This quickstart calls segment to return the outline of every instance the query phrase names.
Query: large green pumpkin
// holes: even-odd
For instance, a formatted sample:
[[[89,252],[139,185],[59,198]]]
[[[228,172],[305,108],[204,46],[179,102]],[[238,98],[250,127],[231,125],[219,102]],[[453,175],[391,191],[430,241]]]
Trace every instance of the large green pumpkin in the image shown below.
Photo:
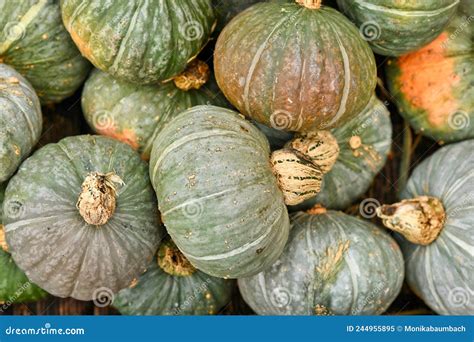
[[[215,24],[215,20],[211,0],[154,0],[143,2],[133,1],[61,0],[61,6],[64,23],[82,54],[92,62],[96,68],[106,72],[117,78],[140,84],[148,84],[168,79],[183,71],[189,61],[197,55],[208,40]]]
[[[3,205],[4,192],[6,187],[6,183],[0,185],[0,313],[4,311],[7,307],[13,303],[29,302],[41,299],[47,296],[47,293],[29,281],[23,272],[17,267],[8,251],[8,247],[5,240],[4,228],[2,224],[3,210],[2,211]]]
[[[175,115],[193,106],[208,104],[225,105],[224,101],[219,94],[209,88],[207,84],[197,89],[183,90],[179,88],[172,82],[159,85],[140,85],[118,80],[103,72],[95,70],[85,84],[82,96],[82,108],[86,119],[89,125],[96,133],[106,135],[127,143],[139,152],[144,160],[148,160],[154,140],[166,123]]]
[[[31,280],[55,296],[89,300],[108,296],[130,285],[133,279],[141,274],[149,264],[154,256],[163,233],[155,197],[148,176],[146,163],[127,145],[106,137],[96,136],[77,136],[63,139],[58,144],[50,144],[42,148],[24,162],[15,176],[10,180],[5,194],[4,219],[7,242],[14,260]]]
[[[213,277],[195,269],[178,249],[171,240],[161,244],[158,254],[146,271],[130,288],[120,291],[112,304],[124,315],[202,315],[217,314],[230,301],[234,285],[233,281]]]
[[[460,0],[412,0],[408,1],[390,0],[337,0],[340,10],[356,23],[363,38],[368,41],[375,53],[388,56],[399,56],[416,50],[429,43],[438,36],[454,14]]]
[[[366,192],[371,185],[375,176],[385,164],[392,142],[392,126],[389,112],[383,103],[374,95],[365,109],[357,116],[342,126],[331,130],[331,133],[337,141],[339,148],[339,154],[334,165],[328,173],[324,175],[321,190],[317,196],[302,203],[290,209],[303,210],[308,209],[318,203],[329,209],[345,209]]]
[[[474,138],[474,30],[470,22],[474,13],[474,8],[468,8],[467,3],[473,3],[468,0],[462,4],[459,12],[449,25],[433,42],[416,52],[394,59],[389,60],[386,66],[388,88],[395,99],[400,113],[410,124],[417,131],[440,142],[451,142]]]
[[[29,83],[17,72],[9,66],[0,63],[0,183],[4,182],[10,178],[19,166],[22,160],[28,156],[34,146],[39,140],[42,128],[42,115],[39,100],[35,92]]]
[[[378,211],[386,226],[403,234],[407,239],[401,239],[401,245],[406,261],[406,279],[411,288],[437,313],[447,315],[474,315],[474,309],[474,173],[474,140],[469,140],[443,147],[421,163],[413,172],[401,196],[404,201],[390,206],[382,206]]]
[[[0,61],[11,65],[27,79],[28,79],[37,92],[39,97],[43,103],[52,102],[58,102],[73,94],[86,78],[90,65],[80,54],[62,23],[59,1],[51,0],[20,0],[16,1],[0,0],[0,27],[4,29],[0,30]]]
[[[292,227],[289,240],[283,253],[273,266],[252,277],[238,279],[239,288],[245,300],[257,314],[266,315],[370,315],[381,314],[388,308],[399,292],[403,282],[403,257],[397,244],[388,234],[373,224],[340,212],[329,211],[319,208],[310,213],[298,212],[291,216]]]
[[[233,111],[213,106],[197,106],[177,116],[163,128],[154,143],[150,164],[150,177],[157,196],[162,219],[173,240],[189,261],[201,271],[217,277],[234,278],[251,275],[259,272],[272,264],[282,251],[288,236],[289,220],[282,193],[278,186],[269,161],[270,149],[265,136],[256,128]]]
[[[376,87],[376,67],[373,54],[368,45],[361,37],[356,27],[340,13],[330,7],[308,8],[297,3],[258,3],[238,15],[224,28],[217,41],[214,57],[216,78],[219,86],[229,101],[242,113],[257,121],[281,130],[304,132],[316,129],[327,129],[341,125],[362,111],[369,101]],[[306,6],[311,6],[311,1],[307,1]]]

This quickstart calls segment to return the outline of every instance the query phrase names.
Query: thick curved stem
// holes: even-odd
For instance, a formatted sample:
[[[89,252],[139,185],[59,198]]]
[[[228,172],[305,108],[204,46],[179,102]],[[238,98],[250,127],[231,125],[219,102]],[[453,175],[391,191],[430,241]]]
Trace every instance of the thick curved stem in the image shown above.
[[[184,72],[174,77],[173,80],[176,87],[184,91],[188,91],[192,89],[198,89],[202,87],[209,79],[210,75],[210,71],[209,66],[204,62],[196,59],[191,61]]]
[[[274,174],[277,178],[279,186],[283,193],[286,205],[295,205],[315,196],[320,192],[323,175],[331,170],[336,161],[339,154],[339,147],[336,139],[327,131],[318,131],[309,133],[297,135],[294,139],[287,143],[283,149],[273,152],[271,156],[271,162]]]
[[[192,265],[177,247],[171,240],[163,242],[159,249],[158,254],[157,261],[160,268],[165,272],[171,275],[176,276],[188,276],[192,274],[196,271],[195,267]]]
[[[441,232],[445,222],[445,210],[440,200],[434,197],[424,196],[420,196],[413,199],[408,199],[392,205],[383,205],[377,209],[377,215],[382,219],[383,223],[386,227],[402,234],[408,240],[413,243],[421,245],[429,245],[438,237]]]
[[[106,224],[113,215],[116,207],[116,196],[117,198],[116,184],[123,185],[122,179],[113,172],[105,174],[93,172],[86,177],[82,185],[82,190],[76,205],[81,215],[88,224],[99,226]]]

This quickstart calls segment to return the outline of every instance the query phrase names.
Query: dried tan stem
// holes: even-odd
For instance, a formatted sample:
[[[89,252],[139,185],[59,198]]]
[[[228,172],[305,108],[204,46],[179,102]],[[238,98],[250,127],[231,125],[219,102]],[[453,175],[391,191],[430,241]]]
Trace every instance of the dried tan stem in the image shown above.
[[[297,3],[309,9],[318,9],[322,6],[321,5],[322,0],[296,0]]]
[[[176,246],[171,240],[163,242],[159,249],[158,254],[158,264],[161,269],[167,273],[174,276],[188,276],[192,274],[196,271],[195,267],[193,266]]]
[[[99,226],[107,223],[114,213],[116,206],[116,199],[117,195],[116,188],[116,184],[123,185],[122,179],[113,172],[105,174],[93,172],[86,177],[82,185],[82,189],[76,207],[78,208],[81,215],[88,224]]]
[[[0,247],[3,251],[8,252],[9,252],[8,246],[6,242],[6,238],[5,234],[4,227],[1,223],[0,226]]]
[[[383,205],[377,209],[377,215],[382,219],[383,223],[386,227],[402,234],[408,240],[413,243],[421,245],[429,245],[438,237],[441,232],[445,222],[445,211],[440,200],[434,197],[424,196],[420,196],[413,199],[402,200],[401,202],[390,205]]]
[[[205,62],[195,59],[190,62],[185,71],[173,78],[174,84],[180,89],[184,91],[188,91],[192,89],[198,89],[202,87],[209,79],[210,75],[210,71],[209,67]]]

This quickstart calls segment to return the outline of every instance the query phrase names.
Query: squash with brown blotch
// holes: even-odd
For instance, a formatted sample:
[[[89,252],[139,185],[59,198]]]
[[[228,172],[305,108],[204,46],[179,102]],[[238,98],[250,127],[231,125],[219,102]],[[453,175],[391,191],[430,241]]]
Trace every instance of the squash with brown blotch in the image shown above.
[[[416,131],[441,143],[454,142],[474,138],[474,30],[470,21],[474,13],[473,9],[462,3],[459,12],[446,29],[432,42],[418,51],[387,61],[386,68],[388,89],[394,97],[400,113]],[[466,4],[473,2],[465,1]]]
[[[374,56],[366,41],[362,39],[358,30],[348,19],[334,9],[322,5],[320,0],[296,0],[296,2],[286,4],[270,2],[256,4],[238,15],[224,28],[217,41],[214,56],[215,73],[218,84],[227,99],[243,114],[259,122],[271,127],[288,131],[306,132],[317,129],[328,129],[342,125],[362,111],[369,101],[376,87],[376,68]]]

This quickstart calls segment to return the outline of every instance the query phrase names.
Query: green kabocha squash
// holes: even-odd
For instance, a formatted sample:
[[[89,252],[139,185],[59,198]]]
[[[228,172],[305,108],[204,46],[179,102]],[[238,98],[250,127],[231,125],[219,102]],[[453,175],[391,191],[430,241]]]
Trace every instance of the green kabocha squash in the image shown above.
[[[143,2],[133,1],[61,0],[63,21],[72,38],[82,53],[97,68],[110,74],[116,78],[139,84],[149,84],[168,79],[182,72],[189,61],[195,57],[206,43],[215,26],[215,17],[210,0],[154,0]]]
[[[161,244],[158,254],[146,271],[130,288],[122,290],[115,298],[113,304],[123,315],[203,315],[216,314],[230,302],[234,285],[233,281],[212,277],[194,268],[170,239]]]
[[[402,234],[401,247],[406,259],[406,271],[407,281],[411,288],[437,313],[447,315],[474,315],[474,309],[474,173],[474,140],[469,140],[443,147],[416,167],[401,195],[403,200],[399,203],[391,205],[385,205],[377,209],[377,213],[387,227]]]
[[[438,36],[456,11],[460,0],[412,0],[408,1],[390,0],[337,0],[340,10],[350,18],[360,28],[360,33],[369,43],[375,53],[388,56],[399,56],[416,50],[429,43]]]
[[[88,300],[108,297],[131,284],[133,279],[141,274],[149,264],[155,254],[163,234],[155,197],[147,173],[147,166],[129,146],[109,138],[98,136],[77,136],[63,139],[59,143],[46,145],[23,163],[15,176],[10,179],[5,195],[4,220],[7,243],[15,261],[31,280],[55,296]]]
[[[383,103],[374,95],[365,109],[357,116],[342,126],[330,130],[330,134],[337,143],[339,152],[336,161],[329,171],[324,175],[321,190],[317,196],[291,208],[293,210],[306,210],[318,203],[329,209],[345,209],[366,192],[371,185],[375,176],[384,166],[391,147],[392,139],[392,126],[389,112]]]
[[[42,117],[39,99],[32,87],[21,75],[9,66],[0,63],[0,183],[4,182],[10,178],[19,166],[22,160],[28,156],[34,146],[39,140],[42,128]]]
[[[12,66],[30,82],[37,92],[42,103],[59,102],[74,93],[84,81],[91,65],[81,55],[62,24],[59,1],[51,0],[20,0],[16,1],[0,0],[0,25],[3,29],[0,33],[0,62],[6,63]]]
[[[417,131],[440,142],[452,142],[474,138],[474,30],[470,22],[474,14],[474,9],[462,4],[461,9],[446,29],[431,43],[420,50],[396,59],[389,60],[386,66],[388,88],[395,99],[400,113],[410,124]]]
[[[269,143],[258,129],[239,114],[227,109],[211,106],[196,106],[178,115],[165,126],[155,140],[150,159],[150,177],[157,196],[163,221],[174,242],[192,264],[201,271],[217,277],[234,278],[256,274],[272,264],[282,251],[288,235],[289,221],[285,204],[296,204],[315,195],[320,188],[322,172],[319,166],[311,162],[311,158],[324,160],[323,156],[318,156],[319,148],[311,148],[320,142],[312,142],[312,136],[299,141],[301,151],[291,148],[275,151],[270,155]],[[304,152],[310,150],[309,156]]]
[[[220,95],[208,88],[206,83],[209,77],[209,67],[204,63],[196,60],[184,73],[175,78],[173,82],[157,85],[142,86],[127,82],[118,80],[103,72],[95,70],[87,81],[85,85],[82,97],[82,106],[85,118],[92,129],[97,133],[109,136],[121,141],[127,143],[139,152],[144,160],[148,160],[154,139],[166,123],[176,114],[196,105],[213,104],[225,104]]]
[[[5,240],[4,228],[2,224],[3,210],[2,211],[3,204],[4,192],[6,187],[6,183],[0,185],[0,313],[13,303],[29,302],[39,300],[47,296],[47,293],[35,285],[31,283],[22,271],[17,267],[8,251],[8,247]]]
[[[283,253],[273,266],[252,277],[238,279],[239,288],[244,299],[256,313],[263,315],[373,315],[383,313],[399,293],[403,282],[404,266],[402,254],[396,242],[385,232],[373,224],[340,212],[326,210],[321,207],[306,212],[294,213],[291,218],[292,226],[289,240]]]
[[[316,129],[327,129],[341,125],[362,111],[369,101],[376,87],[376,67],[373,54],[368,45],[361,37],[356,27],[340,13],[329,7],[320,7],[320,0],[298,0],[289,4],[273,3],[258,3],[238,15],[224,28],[217,41],[214,57],[216,79],[220,88],[229,101],[243,114],[259,122],[271,127],[288,131],[306,132]]]

